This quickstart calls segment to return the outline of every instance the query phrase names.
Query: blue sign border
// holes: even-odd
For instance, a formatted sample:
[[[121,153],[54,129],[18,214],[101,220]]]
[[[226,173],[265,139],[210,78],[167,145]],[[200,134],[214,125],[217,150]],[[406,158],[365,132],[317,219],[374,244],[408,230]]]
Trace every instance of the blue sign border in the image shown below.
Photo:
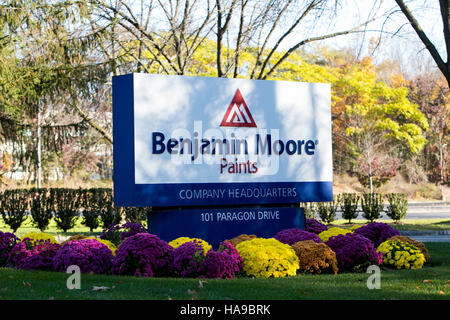
[[[112,77],[113,115],[113,132],[114,146],[113,150],[114,170],[113,176],[114,184],[114,206],[131,206],[144,207],[148,206],[159,207],[213,205],[285,204],[293,204],[301,202],[321,202],[333,200],[332,189],[332,182],[272,182],[250,183],[235,182],[227,183],[199,183],[135,184],[134,119],[134,79],[133,74]],[[254,188],[263,189],[296,188],[296,195],[288,197],[281,195],[266,197],[229,197],[231,190],[253,189]],[[214,198],[180,199],[179,194],[182,189],[196,190],[200,189],[205,190],[222,189],[227,196],[222,198]]]

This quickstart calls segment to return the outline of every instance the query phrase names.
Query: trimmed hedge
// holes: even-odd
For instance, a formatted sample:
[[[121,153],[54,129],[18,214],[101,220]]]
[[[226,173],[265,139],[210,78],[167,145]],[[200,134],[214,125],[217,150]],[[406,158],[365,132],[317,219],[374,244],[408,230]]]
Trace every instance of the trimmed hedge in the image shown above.
[[[48,226],[52,218],[57,223],[57,228],[66,232],[74,227],[75,223],[77,217],[81,216],[83,219],[82,223],[92,231],[100,226],[104,228],[121,223],[123,218],[128,222],[140,222],[146,220],[146,214],[152,208],[114,207],[113,196],[113,190],[110,188],[90,188],[84,189],[54,188],[32,188],[28,189],[8,189],[0,192],[0,213],[5,223],[15,232],[22,224],[26,219],[29,214],[32,217],[34,225],[43,232]]]
[[[378,193],[343,193],[338,195],[333,202],[319,202],[315,204],[315,212],[312,214],[312,204],[308,208],[307,203],[301,203],[300,207],[305,208],[305,214],[306,218],[313,216],[317,213],[323,223],[331,224],[335,219],[337,209],[338,205],[342,214],[342,218],[347,220],[350,224],[352,219],[356,219],[360,213],[368,222],[373,222],[381,217],[383,212],[396,223],[406,217],[408,204],[407,195],[402,193],[388,193],[384,194]]]

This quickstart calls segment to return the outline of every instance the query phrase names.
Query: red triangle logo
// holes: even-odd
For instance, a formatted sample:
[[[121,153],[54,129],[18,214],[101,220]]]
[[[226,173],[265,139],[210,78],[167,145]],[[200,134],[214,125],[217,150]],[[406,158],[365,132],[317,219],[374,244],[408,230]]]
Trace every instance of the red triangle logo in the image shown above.
[[[239,89],[238,88],[230,104],[220,125],[221,127],[225,126],[230,127],[257,127],[255,122],[245,102]]]

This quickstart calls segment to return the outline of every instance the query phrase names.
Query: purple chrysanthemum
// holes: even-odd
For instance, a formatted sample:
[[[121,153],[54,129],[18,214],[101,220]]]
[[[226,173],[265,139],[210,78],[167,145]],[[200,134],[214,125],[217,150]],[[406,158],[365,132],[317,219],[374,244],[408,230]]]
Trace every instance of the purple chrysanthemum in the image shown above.
[[[174,257],[173,262],[171,265],[171,271],[176,275],[180,275],[183,277],[196,277],[198,274],[198,269],[201,263],[205,257],[203,247],[194,240],[182,244],[174,250]]]
[[[372,222],[358,228],[353,233],[361,235],[369,239],[373,243],[375,247],[378,247],[381,243],[385,241],[391,237],[398,235],[400,235],[399,231],[395,229],[388,224],[379,222]]]
[[[53,243],[48,240],[36,240],[25,238],[14,246],[9,255],[9,260],[17,269],[32,270],[52,270],[52,262],[58,250],[61,249],[61,244]]]
[[[242,267],[242,259],[238,252],[231,243],[227,242],[222,242],[219,246],[219,250],[217,251],[209,250],[204,259],[201,263],[198,271],[201,278],[220,278],[224,279],[229,278],[233,278],[235,274],[241,271]]]
[[[324,231],[328,230],[327,226],[315,219],[305,219],[305,231],[311,232],[317,234],[318,234]]]
[[[113,259],[114,257],[110,249],[105,245],[94,239],[84,239],[80,240],[75,240],[65,243],[61,249],[56,254],[53,260],[53,269],[57,271],[66,271],[70,265],[77,265],[80,269],[82,273],[93,273],[100,274],[109,272],[111,268]]]
[[[8,232],[4,233],[5,232],[0,231],[0,267],[4,266],[6,264],[10,252],[20,239],[13,234]]]
[[[146,233],[147,231],[145,227],[141,224],[139,223],[127,222],[121,226],[121,228],[123,231],[122,235],[121,236],[122,240],[124,240],[129,237],[139,233]]]
[[[297,228],[292,228],[288,229],[285,229],[277,233],[274,238],[283,243],[291,245],[299,241],[311,240],[318,243],[322,243],[322,241],[317,234],[299,229]]]
[[[150,277],[161,275],[165,275],[173,261],[173,248],[166,242],[160,239],[155,235],[147,233],[139,233],[125,239],[116,251],[116,255],[113,264],[112,272],[115,274],[124,275],[132,275]]]
[[[362,268],[371,264],[379,264],[380,255],[377,252],[372,242],[368,239],[360,235],[352,233],[348,233],[344,235],[338,235],[330,238],[326,243],[335,253],[338,263],[339,270],[349,270],[358,271]]]
[[[45,240],[34,240],[26,238],[14,246],[9,255],[10,261],[16,268],[27,270],[52,270],[52,262],[57,252],[61,247],[61,245]]]
[[[227,241],[224,241],[219,244],[219,248],[218,251],[221,252],[227,253],[228,255],[232,256],[236,264],[238,265],[240,271],[242,269],[243,265],[243,260],[239,253],[235,247],[232,243]]]

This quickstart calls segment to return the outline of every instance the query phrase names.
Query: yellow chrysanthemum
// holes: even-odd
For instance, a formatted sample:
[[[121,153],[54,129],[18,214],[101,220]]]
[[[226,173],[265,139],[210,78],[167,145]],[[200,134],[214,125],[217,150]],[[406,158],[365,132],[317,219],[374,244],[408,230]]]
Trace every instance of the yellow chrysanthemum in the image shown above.
[[[418,269],[422,267],[425,261],[425,258],[420,249],[416,247],[409,243],[398,240],[392,239],[394,240],[388,240],[380,244],[377,251],[382,253],[383,257],[383,264],[385,265],[394,267],[398,269]]]
[[[268,239],[260,238],[253,238],[255,239],[245,241],[238,244],[236,248],[243,260],[243,271],[249,276],[253,276],[258,278],[262,277],[266,278],[271,277],[275,277],[294,276],[299,268],[299,260],[295,252],[292,247],[273,238]]]
[[[351,230],[349,231],[353,232],[357,229],[361,227],[361,225],[355,225],[351,226],[348,230]]]
[[[333,227],[329,229],[322,232],[318,235],[320,239],[324,242],[328,241],[331,237],[339,235],[344,235],[348,233],[351,233],[352,231],[345,229],[337,227]]]
[[[51,235],[41,232],[37,232],[33,233],[29,233],[24,235],[21,239],[22,240],[26,238],[28,238],[35,241],[43,240],[47,240],[51,242],[52,243],[58,243],[55,238]]]

